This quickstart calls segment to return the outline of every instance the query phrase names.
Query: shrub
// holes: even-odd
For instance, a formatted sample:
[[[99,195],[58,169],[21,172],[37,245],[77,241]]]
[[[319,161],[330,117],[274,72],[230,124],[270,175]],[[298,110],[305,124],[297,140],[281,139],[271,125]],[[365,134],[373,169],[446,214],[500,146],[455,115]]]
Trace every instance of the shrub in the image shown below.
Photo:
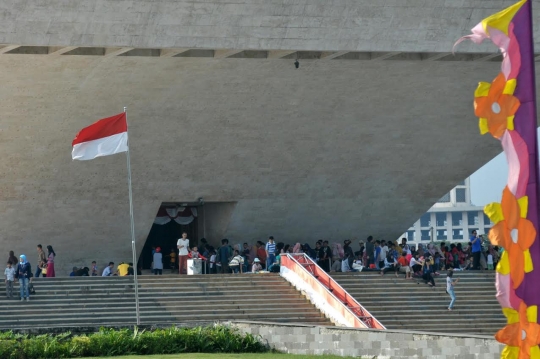
[[[54,335],[50,334],[34,336],[15,334],[11,332],[0,333],[0,359],[28,359],[69,358],[103,356],[136,355],[169,354],[197,352],[214,353],[218,352],[227,353],[255,353],[264,352],[269,349],[256,337],[250,334],[244,335],[234,329],[220,325],[210,327],[182,328],[173,327],[166,329],[158,329],[150,331],[135,329],[124,329],[118,330],[102,328],[96,333],[74,336],[68,333]]]

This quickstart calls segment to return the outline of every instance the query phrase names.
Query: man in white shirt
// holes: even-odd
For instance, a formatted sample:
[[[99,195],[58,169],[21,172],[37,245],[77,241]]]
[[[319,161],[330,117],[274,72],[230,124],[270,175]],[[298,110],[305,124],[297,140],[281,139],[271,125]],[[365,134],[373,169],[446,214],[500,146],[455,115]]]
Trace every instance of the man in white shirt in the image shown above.
[[[382,240],[381,243],[381,249],[379,261],[383,261],[386,259],[388,252],[388,247],[386,243],[386,241]]]
[[[179,273],[180,275],[185,274],[187,274],[187,262],[189,250],[189,239],[187,238],[187,234],[188,233],[184,232],[182,234],[182,238],[178,239],[177,246],[179,250]]]

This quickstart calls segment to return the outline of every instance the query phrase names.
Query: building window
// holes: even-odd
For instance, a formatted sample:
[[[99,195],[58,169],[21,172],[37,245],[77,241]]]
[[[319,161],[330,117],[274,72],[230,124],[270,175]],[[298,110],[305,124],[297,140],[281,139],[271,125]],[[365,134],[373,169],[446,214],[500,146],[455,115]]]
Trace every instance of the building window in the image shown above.
[[[466,194],[465,189],[461,188],[457,188],[459,189],[456,189],[456,202],[459,203],[466,203]]]
[[[447,194],[440,198],[437,202],[440,203],[446,203],[450,202],[450,193],[447,193]]]
[[[462,226],[463,224],[463,219],[462,212],[452,212],[452,226]]]
[[[485,238],[487,237],[491,228],[487,228],[487,226],[484,230],[484,233],[486,237]]]
[[[430,233],[432,231],[428,230],[421,230],[421,241],[429,241],[431,240]]]
[[[468,218],[468,224],[469,226],[473,225],[478,226],[479,224],[479,212],[477,211],[470,211],[472,212],[467,212]]]
[[[493,223],[488,216],[484,213],[484,225],[493,225]]]
[[[458,240],[463,239],[463,229],[453,229],[452,232],[452,239],[454,240]]]
[[[446,212],[444,213],[436,213],[436,224],[438,227],[442,227],[447,225],[447,214]]]
[[[413,241],[415,241],[415,236],[416,232],[414,230],[410,230],[408,231],[407,232],[407,240],[408,242]]]
[[[465,180],[464,180],[460,182],[459,181],[458,186],[465,186]]]
[[[437,240],[445,240],[449,239],[447,237],[447,230],[437,230]]]
[[[420,226],[423,227],[430,227],[431,225],[431,214],[429,213],[425,213],[425,214],[421,216],[420,221]]]

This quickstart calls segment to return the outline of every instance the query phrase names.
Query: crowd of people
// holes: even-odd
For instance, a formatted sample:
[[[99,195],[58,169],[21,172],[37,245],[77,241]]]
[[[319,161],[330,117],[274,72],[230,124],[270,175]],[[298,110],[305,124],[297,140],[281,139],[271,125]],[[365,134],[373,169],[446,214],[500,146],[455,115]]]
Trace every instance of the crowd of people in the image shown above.
[[[228,239],[222,239],[219,247],[215,247],[207,243],[206,239],[202,238],[197,246],[190,247],[186,232],[177,242],[177,248],[171,248],[168,255],[162,255],[160,247],[153,248],[153,261],[152,268],[155,275],[163,274],[164,263],[167,259],[171,271],[186,275],[188,271],[187,262],[191,258],[199,266],[191,273],[237,273],[280,272],[281,255],[289,253],[304,253],[317,262],[319,266],[328,272],[378,271],[382,275],[391,271],[397,276],[403,272],[405,280],[420,277],[424,279],[428,285],[435,285],[433,277],[439,275],[439,271],[451,269],[456,271],[465,270],[493,270],[498,260],[502,249],[493,246],[477,235],[477,231],[472,231],[468,244],[450,243],[409,245],[404,237],[401,242],[395,241],[376,240],[370,235],[366,241],[360,241],[354,250],[351,240],[345,240],[343,244],[337,243],[330,244],[327,240],[319,240],[312,246],[308,243],[287,244],[283,242],[277,242],[271,235],[266,242],[258,241],[252,245],[247,243],[231,245]]]
[[[404,237],[400,243],[396,241],[375,240],[371,235],[364,241],[360,241],[354,250],[351,240],[345,240],[342,246],[339,242],[331,244],[326,240],[319,240],[312,246],[308,243],[288,244],[276,241],[271,235],[266,242],[258,241],[252,245],[247,243],[231,245],[228,239],[222,239],[219,247],[215,248],[202,238],[197,246],[191,246],[186,232],[178,239],[176,248],[171,248],[169,254],[163,255],[161,247],[152,248],[152,270],[155,275],[162,275],[166,263],[173,273],[188,274],[188,259],[192,260],[191,274],[218,273],[245,273],[280,272],[281,256],[285,254],[304,253],[315,261],[323,269],[328,272],[346,272],[375,271],[383,275],[389,272],[398,277],[403,274],[406,281],[417,277],[433,288],[436,284],[434,278],[443,270],[448,270],[447,291],[453,298],[448,310],[452,310],[454,298],[453,287],[457,282],[451,279],[454,271],[469,270],[494,270],[503,249],[492,245],[473,230],[467,244],[451,243],[409,245]],[[30,263],[25,255],[15,256],[14,252],[10,251],[5,271],[6,293],[7,298],[13,298],[13,282],[18,279],[21,300],[29,300],[33,277],[55,277],[54,263],[56,254],[52,246],[47,245],[47,254],[39,243],[37,247],[37,266],[34,274]],[[74,267],[69,276],[123,276],[134,275],[134,264],[122,262],[115,268],[115,263],[111,262],[100,271],[95,260],[90,267]],[[142,274],[140,266],[136,273]]]

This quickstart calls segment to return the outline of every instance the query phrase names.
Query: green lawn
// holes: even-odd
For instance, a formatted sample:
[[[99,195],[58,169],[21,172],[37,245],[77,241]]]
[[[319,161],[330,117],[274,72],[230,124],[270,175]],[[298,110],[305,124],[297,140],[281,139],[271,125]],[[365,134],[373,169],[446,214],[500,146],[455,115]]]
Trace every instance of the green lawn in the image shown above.
[[[193,353],[191,354],[156,355],[140,356],[136,355],[130,356],[87,358],[86,359],[155,359],[227,359],[338,359],[336,358],[343,359],[343,357],[323,355],[322,356],[310,355],[275,354],[273,353],[258,353],[236,354],[225,354],[219,353],[211,354]]]

